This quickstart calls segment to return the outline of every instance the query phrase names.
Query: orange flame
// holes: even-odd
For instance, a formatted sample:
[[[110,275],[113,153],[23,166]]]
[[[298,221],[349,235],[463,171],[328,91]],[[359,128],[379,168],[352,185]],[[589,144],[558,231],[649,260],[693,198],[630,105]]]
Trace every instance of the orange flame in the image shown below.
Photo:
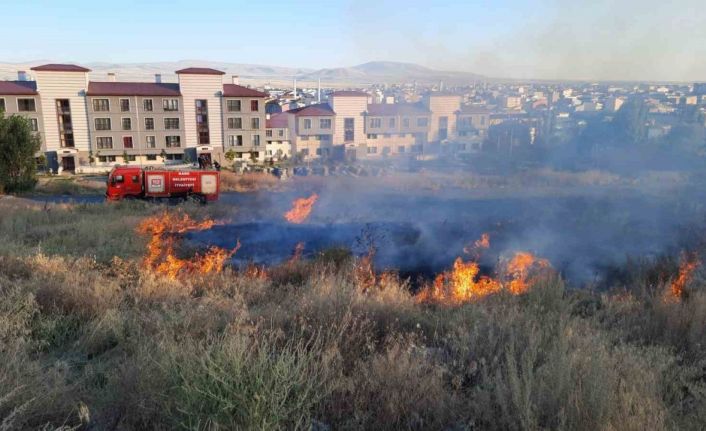
[[[294,247],[294,251],[292,254],[292,256],[287,263],[290,265],[293,265],[301,260],[302,256],[304,253],[304,243],[302,242],[298,242],[296,246]]]
[[[318,200],[318,195],[315,193],[310,196],[311,197],[297,199],[293,202],[292,209],[284,214],[284,218],[291,223],[300,224],[304,222],[309,216],[313,208],[314,203]]]
[[[138,233],[151,235],[144,260],[144,264],[158,274],[163,275],[173,280],[184,274],[197,273],[201,274],[210,273],[217,273],[221,271],[225,262],[236,253],[240,246],[239,240],[234,250],[226,250],[219,247],[212,246],[203,254],[198,254],[191,259],[184,259],[177,257],[175,251],[176,235],[192,231],[199,231],[208,229],[215,225],[215,221],[208,219],[198,223],[186,214],[172,214],[166,212],[147,218],[140,223],[136,229]]]
[[[531,276],[541,269],[550,268],[550,263],[545,259],[537,258],[529,252],[517,252],[508,260],[500,264],[497,272],[501,275],[498,279],[480,275],[480,268],[477,262],[473,261],[464,262],[460,257],[456,259],[452,269],[437,275],[432,285],[420,291],[416,296],[417,302],[432,302],[450,304],[460,304],[480,299],[492,294],[500,292],[504,289],[513,294],[517,295],[527,292],[533,281]],[[474,245],[476,249],[489,247],[489,238],[485,233]]]
[[[476,258],[480,256],[480,251],[490,248],[490,237],[488,233],[483,233],[480,238],[474,242],[472,247],[470,246],[464,247],[464,253],[476,256]]]
[[[509,280],[506,287],[512,293],[516,295],[524,293],[529,289],[531,280],[529,280],[531,272],[550,267],[549,261],[545,259],[537,258],[531,253],[527,252],[516,252],[512,259],[511,258],[504,268],[506,276]]]
[[[692,278],[695,271],[700,265],[701,263],[697,256],[691,255],[683,254],[680,261],[679,272],[677,278],[673,280],[670,287],[670,291],[673,298],[678,299],[682,298],[686,286]]]

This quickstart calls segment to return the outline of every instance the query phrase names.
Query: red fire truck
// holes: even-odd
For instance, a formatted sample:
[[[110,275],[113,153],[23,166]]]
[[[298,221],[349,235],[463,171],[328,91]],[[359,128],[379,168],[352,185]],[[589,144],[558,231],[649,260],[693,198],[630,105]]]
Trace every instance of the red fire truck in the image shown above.
[[[155,169],[127,166],[117,166],[110,172],[107,183],[106,198],[115,201],[125,199],[157,199],[178,198],[182,199],[193,198],[204,203],[217,200],[220,192],[220,181],[219,172],[214,170],[181,170]]]

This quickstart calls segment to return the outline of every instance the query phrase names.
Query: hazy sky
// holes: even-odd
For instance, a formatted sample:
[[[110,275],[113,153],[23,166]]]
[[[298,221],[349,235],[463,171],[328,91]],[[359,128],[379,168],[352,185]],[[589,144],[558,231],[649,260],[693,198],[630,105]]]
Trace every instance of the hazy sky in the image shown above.
[[[101,61],[127,63],[193,59],[312,68],[349,66],[375,60],[412,62],[439,69],[469,71],[496,77],[541,78],[680,80],[706,80],[706,7],[703,0],[523,0],[453,1],[315,0],[309,1],[121,0],[108,1],[86,0],[1,0],[2,22],[0,29],[0,62],[18,62],[42,59],[79,62]]]

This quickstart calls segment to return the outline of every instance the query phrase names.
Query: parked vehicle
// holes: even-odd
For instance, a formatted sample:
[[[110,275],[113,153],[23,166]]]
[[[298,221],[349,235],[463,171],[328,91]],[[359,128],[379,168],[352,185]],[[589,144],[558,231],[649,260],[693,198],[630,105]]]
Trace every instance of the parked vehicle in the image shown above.
[[[220,175],[218,171],[212,170],[178,170],[156,169],[126,166],[120,166],[115,168],[110,172],[107,183],[106,198],[113,201],[125,199],[163,199],[178,198],[182,199],[193,198],[204,203],[218,200],[220,189]]]

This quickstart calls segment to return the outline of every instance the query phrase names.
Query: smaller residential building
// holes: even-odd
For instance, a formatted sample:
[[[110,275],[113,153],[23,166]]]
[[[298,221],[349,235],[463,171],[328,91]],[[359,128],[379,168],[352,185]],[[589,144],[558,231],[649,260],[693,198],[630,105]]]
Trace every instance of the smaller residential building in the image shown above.
[[[300,156],[305,160],[323,157],[329,157],[334,156],[333,142],[334,126],[336,114],[330,106],[326,103],[322,103],[294,109],[287,111],[288,117],[288,127],[290,131],[290,138],[293,154]]]
[[[367,137],[366,156],[371,157],[404,154],[420,154],[427,139],[428,130],[431,118],[431,112],[421,103],[402,103],[400,104],[368,104],[365,116],[365,129]]]

